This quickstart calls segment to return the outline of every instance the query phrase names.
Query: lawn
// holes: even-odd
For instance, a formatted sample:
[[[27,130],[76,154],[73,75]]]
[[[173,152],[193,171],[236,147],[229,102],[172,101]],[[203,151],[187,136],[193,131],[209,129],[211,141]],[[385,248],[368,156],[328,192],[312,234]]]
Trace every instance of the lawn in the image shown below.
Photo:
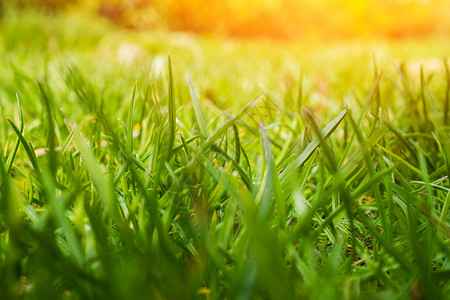
[[[75,11],[64,16],[33,9],[19,10],[6,7],[0,26],[0,274],[0,299],[330,299],[444,299],[450,295],[450,215],[450,100],[449,40],[433,38],[418,40],[370,40],[319,42],[295,42],[201,36],[158,29],[143,31],[126,30]]]

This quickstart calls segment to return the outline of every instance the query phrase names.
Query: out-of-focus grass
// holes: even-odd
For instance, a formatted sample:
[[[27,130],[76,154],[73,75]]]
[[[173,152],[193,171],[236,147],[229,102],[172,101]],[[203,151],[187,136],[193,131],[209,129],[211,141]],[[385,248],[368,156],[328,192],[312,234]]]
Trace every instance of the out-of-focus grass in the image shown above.
[[[93,20],[86,24],[82,16],[73,15],[67,19],[38,12],[7,9],[1,22],[0,59],[0,111],[3,118],[0,122],[0,233],[0,298],[66,298],[70,299],[111,298],[319,298],[419,298],[440,299],[449,294],[449,227],[448,210],[450,203],[449,77],[443,58],[450,48],[449,41],[432,41],[392,43],[310,45],[202,38],[180,33],[123,31]]]

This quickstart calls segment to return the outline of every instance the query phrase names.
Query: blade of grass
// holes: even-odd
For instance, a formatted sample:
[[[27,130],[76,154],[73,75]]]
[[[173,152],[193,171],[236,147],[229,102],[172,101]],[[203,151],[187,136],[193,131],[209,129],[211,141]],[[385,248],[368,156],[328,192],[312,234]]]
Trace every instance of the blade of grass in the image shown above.
[[[197,123],[199,127],[201,136],[203,140],[207,140],[209,136],[208,128],[204,117],[203,111],[202,111],[200,103],[194,87],[189,77],[186,78],[190,89],[190,93],[195,114]]]
[[[58,160],[59,162],[67,151],[73,139],[74,134],[77,124],[69,125],[68,121],[66,120],[64,120],[65,123],[68,129],[69,127],[70,131],[69,135],[61,147],[61,150],[58,156]]]
[[[174,96],[173,76],[172,65],[170,55],[168,55],[168,66],[169,80],[168,95],[169,117],[169,129],[168,127],[169,133],[168,142],[167,157],[166,161],[168,162],[171,160],[172,156],[172,152],[175,138],[176,120],[176,112]]]
[[[363,157],[365,164],[369,171],[369,175],[372,179],[374,178],[378,178],[375,170],[375,166],[373,165],[373,161],[370,155],[369,151],[369,147],[367,144],[367,140],[365,139],[361,130],[357,125],[352,116],[350,111],[348,120],[349,119],[355,133],[359,144],[362,149]],[[390,227],[387,222],[385,210],[380,190],[379,180],[376,180],[373,184],[372,188],[375,198],[376,203],[381,221],[382,226],[389,235],[390,232]]]
[[[42,183],[42,178],[41,171],[37,162],[37,160],[35,154],[30,145],[26,141],[24,137],[20,131],[14,123],[8,118],[7,119],[7,120],[10,124],[25,149],[25,150],[36,173],[39,182]]]
[[[99,198],[101,199],[109,213],[117,223],[119,227],[123,232],[123,236],[127,241],[129,246],[132,246],[133,242],[133,237],[134,235],[123,216],[120,212],[116,200],[112,184],[112,180],[110,180],[109,176],[105,176],[105,171],[98,165],[94,156],[85,144],[77,128],[74,134],[74,141],[76,145],[83,157],[83,162],[91,178],[93,184],[98,193]]]
[[[447,194],[445,201],[444,199],[444,204],[441,212],[440,221],[441,224],[445,224],[447,220],[448,216],[448,212],[450,207],[450,190]]]
[[[422,104],[423,108],[423,112],[425,123],[425,124],[430,125],[432,124],[429,119],[428,115],[428,111],[426,101],[425,92],[425,88],[427,84],[426,80],[424,76],[423,66],[422,64],[420,71],[420,88]]]
[[[419,169],[415,167],[411,164],[401,157],[395,154],[391,151],[381,145],[377,143],[376,142],[376,146],[382,150],[384,152],[388,154],[392,157],[396,159],[401,163],[407,167],[415,173],[419,175],[423,174],[422,173]]]
[[[133,150],[133,124],[135,108],[136,91],[137,85],[137,81],[136,81],[133,88],[128,112],[127,129],[127,147],[128,155],[132,156]]]
[[[212,148],[218,154],[228,161],[231,161],[233,166],[238,173],[245,184],[250,191],[254,188],[253,184],[251,180],[247,174],[242,167],[240,167],[238,163],[233,159],[219,147],[213,145]]]
[[[294,174],[296,169],[300,168],[310,157],[316,149],[322,142],[319,137],[315,137],[307,146],[303,151],[280,175],[280,180],[283,186],[287,179]],[[325,126],[325,128],[321,131],[321,135],[324,141],[333,133],[342,121],[347,114],[347,110],[344,110],[333,120]]]
[[[18,136],[14,145],[13,149],[6,162],[6,174],[9,174],[10,171],[20,143],[20,139]],[[17,104],[20,126],[19,132],[23,135],[24,128],[23,115],[19,97],[17,93],[16,94]]]
[[[239,134],[238,129],[236,125],[237,124],[233,124],[233,129],[235,141],[235,153],[234,160],[238,166],[240,163],[240,159],[241,147]]]
[[[47,134],[48,154],[49,169],[53,177],[57,176],[56,175],[57,169],[57,158],[55,150],[56,144],[56,137],[55,126],[53,118],[52,107],[54,106],[50,98],[50,95],[48,91],[46,91],[42,82],[38,80],[37,82],[42,98],[44,107],[45,107],[47,118],[48,131]]]
[[[65,239],[68,245],[68,250],[73,257],[74,261],[80,269],[84,267],[84,259],[79,242],[74,231],[72,226],[69,222],[65,215],[64,210],[63,203],[67,202],[66,198],[75,196],[73,195],[65,195],[58,199],[55,195],[54,175],[44,171],[44,179],[46,183],[44,187],[46,199],[51,207],[51,212],[55,219],[55,223],[61,228]]]
[[[229,117],[227,121],[218,128],[204,143],[204,144],[194,157],[189,164],[191,165],[195,162],[194,161],[198,159],[201,154],[208,152],[211,147],[228,128],[234,124],[244,113],[246,113],[249,108],[254,106],[258,101],[259,100],[254,100],[248,104],[240,111],[239,111],[235,117]]]
[[[274,160],[273,155],[267,133],[264,128],[260,125],[260,130],[262,137],[263,146],[263,150],[265,161],[268,167],[267,171],[268,173],[268,184],[269,194],[270,198],[266,200],[266,202],[271,201],[272,193],[274,198],[277,206],[277,212],[278,224],[280,228],[284,228],[285,226],[286,211],[285,202],[283,195],[279,178],[276,169]],[[262,207],[261,212],[263,214],[267,214],[270,212],[265,212]],[[265,205],[267,208],[272,205]],[[263,201],[262,206],[264,205]]]

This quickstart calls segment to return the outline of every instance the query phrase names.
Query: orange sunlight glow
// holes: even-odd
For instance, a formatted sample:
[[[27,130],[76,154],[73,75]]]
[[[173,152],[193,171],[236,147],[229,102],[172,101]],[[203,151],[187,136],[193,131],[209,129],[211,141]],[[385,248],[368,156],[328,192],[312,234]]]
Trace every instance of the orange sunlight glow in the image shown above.
[[[347,0],[340,1],[324,0],[220,0],[156,0],[152,3],[164,22],[173,30],[188,31],[207,33],[218,33],[232,36],[245,37],[267,37],[281,39],[294,39],[317,38],[326,39],[341,38],[365,38],[382,37],[392,39],[410,37],[441,36],[450,36],[450,6],[447,0]]]

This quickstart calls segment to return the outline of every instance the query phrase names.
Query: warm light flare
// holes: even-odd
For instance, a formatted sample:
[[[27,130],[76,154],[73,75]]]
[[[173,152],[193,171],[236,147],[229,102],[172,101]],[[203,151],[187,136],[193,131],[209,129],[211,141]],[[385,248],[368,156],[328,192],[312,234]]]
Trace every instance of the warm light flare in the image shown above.
[[[51,8],[62,7],[73,9],[83,8],[96,13],[124,27],[140,29],[152,29],[163,27],[173,31],[189,31],[197,33],[218,34],[239,37],[262,37],[291,40],[317,39],[326,41],[331,39],[378,38],[396,39],[401,38],[450,37],[450,6],[447,0],[344,0],[340,1],[326,0],[150,0],[10,0],[19,3],[33,3],[43,5]]]
[[[450,7],[446,0],[403,0],[359,1],[349,0],[341,1],[319,0],[300,1],[290,0],[277,1],[273,0],[243,0],[211,1],[191,0],[161,1],[154,2],[155,7],[159,10],[171,29],[211,33],[223,33],[234,36],[248,37],[261,36],[286,39],[319,38],[323,39],[336,38],[379,37],[395,38],[433,36],[445,36],[450,34]]]

